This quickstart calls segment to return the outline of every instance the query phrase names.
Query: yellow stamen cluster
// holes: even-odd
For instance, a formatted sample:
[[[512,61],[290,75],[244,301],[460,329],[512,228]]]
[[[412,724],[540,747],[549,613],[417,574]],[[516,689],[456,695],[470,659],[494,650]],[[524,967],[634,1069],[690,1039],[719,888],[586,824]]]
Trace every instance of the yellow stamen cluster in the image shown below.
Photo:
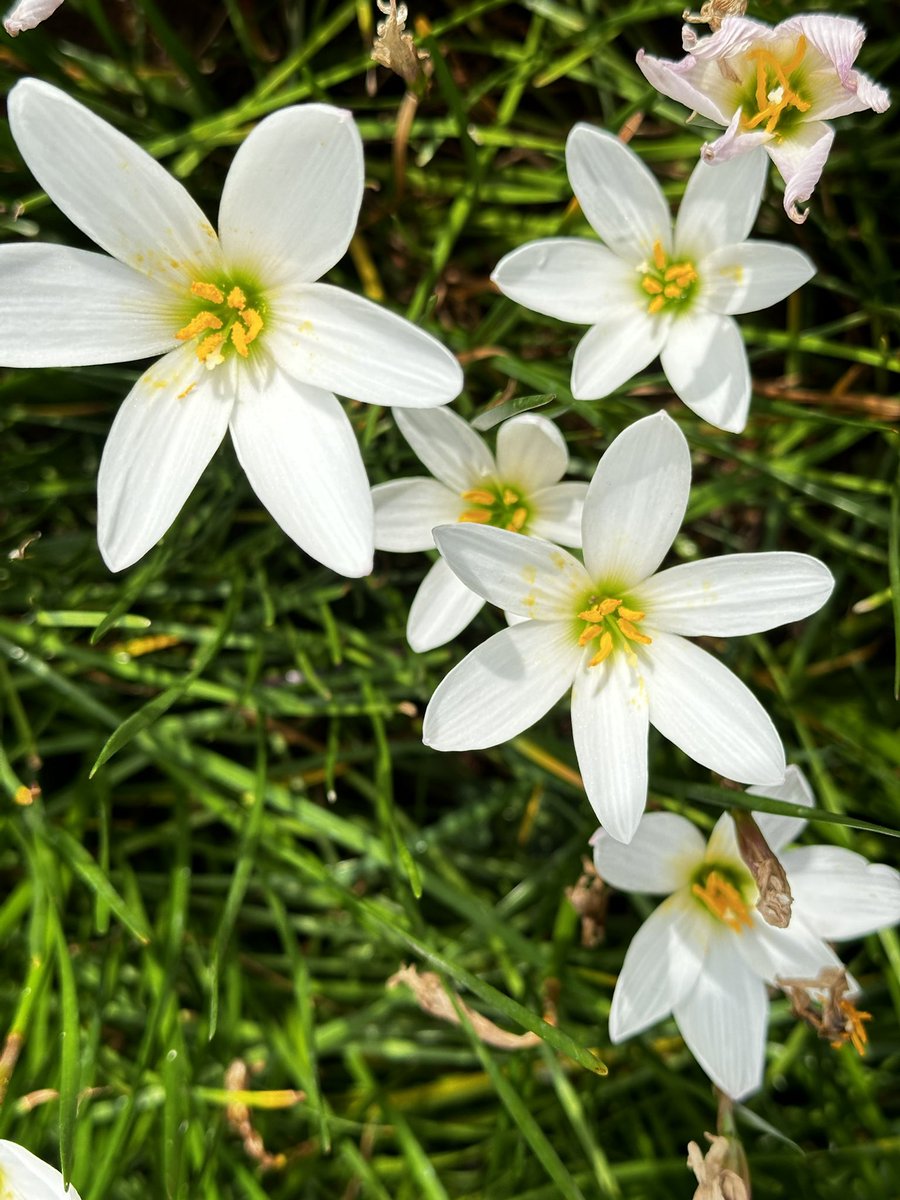
[[[844,1019],[844,1028],[830,1044],[835,1050],[849,1041],[860,1056],[864,1055],[868,1038],[863,1022],[871,1020],[871,1014],[856,1009],[855,1005],[850,1000],[843,998],[837,1003],[841,1015]]]
[[[653,265],[645,264],[641,284],[643,290],[650,298],[647,311],[652,314],[660,312],[670,303],[684,300],[691,287],[699,278],[693,263],[689,261],[669,263],[660,240],[656,240],[653,246]]]
[[[515,532],[520,532],[528,519],[528,508],[523,504],[521,494],[513,488],[503,485],[493,492],[487,488],[474,488],[461,493],[462,499],[472,506],[461,514],[458,520],[465,523],[488,524]]]
[[[639,631],[636,626],[644,619],[646,613],[625,607],[620,599],[608,597],[594,603],[588,608],[578,614],[579,619],[586,622],[586,626],[579,636],[579,644],[584,646],[599,637],[599,649],[590,661],[588,666],[594,666],[604,661],[612,653],[615,643],[614,628],[628,641],[643,644],[651,644],[652,639]]]
[[[194,280],[189,291],[193,297],[219,307],[219,313],[209,309],[200,310],[175,336],[178,340],[185,341],[203,335],[196,348],[197,357],[209,370],[224,361],[223,350],[228,341],[245,360],[249,355],[249,347],[262,330],[264,323],[260,313],[249,305],[244,290],[235,285],[226,293],[214,283]]]
[[[741,122],[743,128],[750,131],[765,123],[765,133],[772,134],[776,132],[779,120],[787,108],[793,108],[800,112],[807,112],[811,106],[810,102],[803,100],[790,83],[790,76],[800,65],[805,56],[807,41],[805,35],[799,35],[793,56],[784,64],[769,51],[761,48],[751,51],[748,56],[756,65],[756,82],[755,95],[757,114],[751,118],[743,118]]]
[[[717,871],[709,871],[704,884],[694,883],[691,888],[692,894],[698,898],[712,914],[739,934],[743,928],[752,928],[752,918],[737,889]]]

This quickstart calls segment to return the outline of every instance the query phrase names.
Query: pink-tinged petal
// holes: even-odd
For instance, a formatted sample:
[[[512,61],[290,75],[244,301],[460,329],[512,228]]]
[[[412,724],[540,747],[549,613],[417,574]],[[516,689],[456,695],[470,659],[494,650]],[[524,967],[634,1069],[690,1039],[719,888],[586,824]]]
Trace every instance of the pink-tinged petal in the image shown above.
[[[52,244],[19,244],[0,247],[0,361],[7,367],[74,366],[125,361],[157,355],[179,346],[174,334],[181,324],[178,312],[173,312],[172,293],[111,257]]]
[[[763,708],[745,685],[725,666],[701,648],[679,636],[652,630],[652,645],[641,648],[650,699],[650,723],[695,761],[728,778],[742,782],[760,784],[781,783],[786,769],[783,747],[773,724]]]
[[[830,940],[856,938],[900,922],[900,876],[894,868],[884,864],[870,863],[862,856],[842,847],[821,845],[793,849],[783,854],[782,859],[792,890],[795,911],[816,934]]]
[[[4,1140],[0,1142],[0,1181],[3,1185],[3,1200],[80,1200],[78,1192],[71,1185],[65,1190],[62,1174],[58,1171],[18,1144]]]
[[[709,143],[705,143],[701,149],[701,160],[708,165],[720,165],[733,160],[737,157],[749,154],[761,147],[767,147],[775,136],[762,130],[745,131],[742,126],[742,109],[738,108],[729,121],[726,131],[717,139]]]
[[[851,17],[813,13],[791,17],[777,27],[780,34],[797,38],[802,35],[808,43],[807,53],[811,49],[819,52],[829,63],[846,86],[852,77],[852,68],[865,40],[866,32],[861,23]]]
[[[704,856],[705,842],[699,829],[691,822],[677,814],[666,812],[652,812],[644,814],[631,841],[626,845],[615,839],[604,829],[598,830],[592,839],[596,871],[604,882],[620,890],[650,894],[668,894],[685,887]]]
[[[10,11],[4,19],[3,24],[6,31],[12,38],[20,33],[34,28],[59,8],[64,0],[20,0]]]
[[[788,767],[782,784],[749,787],[746,792],[750,795],[778,800],[805,807],[815,807],[815,797],[804,774],[794,763]],[[773,852],[778,854],[801,834],[807,823],[804,818],[784,816],[757,811],[753,814],[757,824]]]
[[[809,926],[800,910],[795,906],[792,911],[790,923],[787,928],[777,928],[769,925],[758,915],[754,913],[752,927],[741,931],[735,940],[745,964],[758,976],[770,985],[776,985],[777,981],[800,978],[815,979],[823,968],[842,966],[841,960]]]
[[[628,843],[633,838],[644,811],[647,795],[647,774],[648,705],[646,684],[640,662],[631,663],[624,653],[616,653],[595,668],[588,666],[591,651],[589,646],[574,681],[572,697],[572,730],[577,760],[588,799],[604,829],[619,842]]]
[[[413,478],[386,482],[372,488],[375,526],[375,548],[381,550],[403,552],[423,551],[434,548],[432,531],[436,526],[456,522],[466,506],[464,501],[442,484],[430,478]]]
[[[679,261],[687,258],[703,264],[701,276],[705,290],[709,256],[719,247],[730,246],[744,242],[755,223],[767,176],[768,159],[763,150],[757,149],[714,167],[700,160],[692,172],[677,217],[674,240],[675,256]]]
[[[348,291],[320,283],[280,289],[272,299],[271,328],[266,327],[266,343],[284,371],[298,381],[368,403],[414,408],[429,408],[444,404],[458,396],[464,379],[457,359],[437,339],[398,315]]]
[[[362,142],[351,113],[322,103],[285,108],[266,117],[252,130],[237,151],[223,187],[219,217],[220,239],[231,268],[248,272],[267,284],[313,282],[338,262],[346,252],[355,229],[363,192],[364,174]]]
[[[828,157],[834,136],[833,130],[827,125],[819,121],[810,121],[797,126],[790,136],[767,144],[767,150],[785,182],[784,207],[786,214],[796,223],[804,223],[808,211],[802,211],[797,207],[798,203],[808,201],[821,175]]]
[[[415,596],[409,612],[406,633],[410,647],[418,654],[445,644],[453,639],[467,627],[484,605],[485,601],[465,586],[452,571],[445,560],[441,559],[434,563],[426,575]]]
[[[435,542],[453,570],[467,586],[495,605],[524,617],[544,621],[564,620],[573,628],[578,624],[574,619],[584,603],[592,583],[581,563],[566,551],[540,539],[484,525],[461,523],[439,527],[434,534]]]
[[[552,238],[525,244],[504,257],[496,267],[491,278],[503,294],[532,311],[573,323],[592,324],[600,320],[611,304],[616,302],[622,289],[623,277],[633,276],[633,269],[608,248],[595,241],[572,238]]]
[[[531,514],[526,528],[529,534],[563,546],[580,547],[582,538],[582,512],[589,485],[579,482],[564,482],[541,490],[530,496]]]
[[[181,184],[139,146],[62,91],[30,77],[15,84],[8,99],[11,130],[26,164],[58,208],[98,245],[124,263],[157,282],[178,290],[188,300],[190,282],[217,274],[222,262],[215,230]]]
[[[497,437],[496,458],[499,477],[505,483],[518,486],[529,499],[531,493],[557,483],[566,471],[568,464],[568,450],[564,439],[557,426],[546,418],[537,414],[527,413],[501,423]]]
[[[748,17],[732,15],[724,18],[719,29],[708,36],[697,39],[690,52],[692,61],[717,64],[723,59],[743,54],[757,47],[774,49],[783,38],[783,24],[775,27]]]
[[[580,400],[601,399],[621,387],[647,366],[660,353],[671,324],[666,315],[648,313],[635,284],[633,296],[618,309],[610,309],[602,322],[588,331],[577,346],[573,362],[571,389],[574,398]]]
[[[639,50],[636,59],[637,66],[656,90],[686,106],[690,110],[722,125],[728,125],[736,106],[738,86],[722,74],[717,64],[698,63],[690,56],[678,61],[660,59]]]
[[[268,371],[241,370],[239,395],[231,420],[231,431],[237,455],[257,496],[286,534],[311,556],[337,573],[351,577],[365,576],[372,570],[373,540],[373,519],[371,495],[356,438],[346,414],[333,395],[290,379],[273,364]]]
[[[654,176],[631,148],[615,135],[580,122],[569,133],[566,145],[566,164],[570,183],[588,221],[610,249],[629,266],[636,267],[643,261],[652,258],[654,243],[659,242],[667,253],[670,249],[672,231],[669,207]]]
[[[848,90],[837,81],[833,84],[829,81],[818,86],[815,101],[810,111],[810,118],[819,121],[827,121],[853,113],[868,110],[882,113],[890,107],[890,93],[861,72],[852,72]]]
[[[609,1021],[610,1040],[618,1043],[653,1025],[670,1013],[694,987],[702,970],[708,938],[709,922],[704,920],[697,906],[681,895],[675,895],[662,903],[642,925],[629,945],[612,1000]]]
[[[667,378],[676,394],[696,414],[713,425],[729,432],[741,432],[746,424],[751,395],[751,378],[744,344],[737,324],[729,317],[697,309],[673,321],[667,342],[661,353],[661,362]]]
[[[688,443],[676,423],[662,411],[630,424],[609,446],[600,461],[588,490],[583,516],[583,541],[585,566],[595,582],[625,591],[651,575],[667,553],[681,524],[690,490],[691,466]]]
[[[233,404],[234,375],[225,367],[206,372],[191,347],[181,347],[167,355],[144,372],[120,407],[105,443],[98,476],[98,542],[102,557],[112,571],[121,571],[136,562],[156,543],[173,522],[225,434]]]
[[[762,1084],[768,1011],[768,1000],[764,983],[745,963],[736,944],[737,936],[725,928],[710,939],[703,968],[682,1001],[674,1006],[674,1016],[685,1042],[701,1067],[713,1082],[734,1100],[740,1100],[758,1089]]]
[[[816,267],[804,253],[792,247],[776,243],[746,241],[740,244],[722,246],[705,258],[702,265],[702,304],[713,312],[729,315],[758,311],[782,300],[810,280],[816,273]],[[727,167],[710,169],[725,171]]]
[[[686,636],[730,636],[763,631],[809,616],[825,603],[834,587],[834,579],[827,567],[811,556],[790,552],[762,552],[729,555],[678,565],[657,574],[643,584],[640,592],[641,606],[647,611],[647,626]]]
[[[464,658],[438,686],[425,713],[422,741],[440,751],[482,749],[502,743],[522,733],[551,709],[570,687],[582,652],[568,622],[529,621],[500,631]]]
[[[484,441],[465,420],[449,409],[441,407],[434,409],[393,409],[394,419],[403,436],[421,462],[435,477],[457,494],[478,487],[496,475],[497,469],[494,458]]]

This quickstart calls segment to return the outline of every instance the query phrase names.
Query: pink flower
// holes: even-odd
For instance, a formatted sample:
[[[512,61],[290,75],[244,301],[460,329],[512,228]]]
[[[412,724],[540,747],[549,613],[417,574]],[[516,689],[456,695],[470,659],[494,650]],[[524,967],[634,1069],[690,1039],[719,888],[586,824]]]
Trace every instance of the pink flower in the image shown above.
[[[61,6],[63,0],[19,0],[5,17],[3,22],[6,32],[13,37],[24,31],[34,28]]]
[[[866,36],[862,24],[851,18],[812,13],[791,18],[774,27],[743,17],[726,17],[718,31],[700,39],[689,25],[683,28],[683,44],[688,55],[679,61],[661,60],[638,51],[637,62],[644,75],[660,92],[692,108],[695,112],[727,127],[724,135],[703,147],[702,156],[708,162],[721,162],[762,144],[785,181],[784,207],[790,218],[800,224],[807,216],[796,205],[810,198],[827,160],[834,134],[827,120],[866,109],[884,112],[890,105],[889,93],[852,67]]]

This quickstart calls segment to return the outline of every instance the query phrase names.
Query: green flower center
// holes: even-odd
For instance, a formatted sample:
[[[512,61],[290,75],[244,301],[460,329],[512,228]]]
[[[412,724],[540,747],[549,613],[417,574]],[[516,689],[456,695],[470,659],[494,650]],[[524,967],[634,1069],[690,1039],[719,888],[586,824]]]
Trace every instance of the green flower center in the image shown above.
[[[461,497],[471,506],[458,517],[459,522],[485,524],[515,532],[523,532],[530,515],[530,510],[519,489],[506,484],[494,482],[461,493]]]
[[[717,863],[705,863],[695,875],[691,888],[692,895],[715,917],[737,933],[752,927],[753,922],[748,904],[745,899],[749,876],[734,865]]]
[[[790,57],[785,61],[768,50],[760,48],[749,52],[747,58],[754,69],[754,73],[744,94],[741,106],[742,110],[741,129],[748,131],[763,128],[765,133],[781,135],[811,108],[811,102],[804,99],[799,90],[803,80],[802,64],[807,48],[807,39],[801,33]]]
[[[642,268],[641,289],[650,297],[647,309],[650,314],[656,314],[666,309],[679,308],[690,301],[699,277],[693,263],[688,260],[673,262],[668,258],[660,241],[656,240],[653,246],[653,264],[644,264]]]
[[[579,644],[583,646],[596,642],[596,652],[588,664],[592,667],[600,664],[611,655],[617,644],[621,644],[630,651],[629,643],[649,645],[653,641],[636,627],[646,617],[644,612],[628,606],[619,598],[591,594],[588,598],[586,608],[578,614],[578,619],[586,623],[579,636]]]
[[[224,362],[226,352],[232,350],[246,360],[249,356],[251,346],[264,327],[265,306],[255,289],[230,281],[220,283],[204,281],[193,281],[190,288],[191,298],[202,303],[202,307],[194,305],[190,320],[174,334],[177,339],[185,342],[196,339],[196,356],[210,370]]]

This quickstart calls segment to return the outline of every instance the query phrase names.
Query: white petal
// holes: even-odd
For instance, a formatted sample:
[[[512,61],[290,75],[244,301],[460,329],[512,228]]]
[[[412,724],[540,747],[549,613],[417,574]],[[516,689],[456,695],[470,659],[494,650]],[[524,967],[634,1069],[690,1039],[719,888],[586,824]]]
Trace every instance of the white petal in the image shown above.
[[[807,807],[815,807],[815,797],[806,778],[800,768],[791,763],[787,768],[783,783],[764,786],[754,786],[747,788],[747,794],[779,800]],[[775,854],[779,854],[782,849],[795,840],[806,826],[807,822],[804,818],[784,816],[757,811],[754,817],[768,844]]]
[[[493,604],[522,616],[542,621],[566,620],[572,628],[572,638],[577,641],[577,614],[585,602],[591,583],[581,564],[568,552],[542,540],[488,526],[461,523],[442,526],[435,531],[435,542],[453,570],[466,585]]]
[[[29,168],[56,205],[91,239],[116,258],[155,280],[186,293],[191,281],[206,278],[220,266],[220,255],[215,231],[181,184],[135,143],[60,90],[30,77],[17,83],[9,94],[9,119],[14,138]]]
[[[652,1025],[670,1013],[695,984],[701,971],[706,950],[709,923],[698,912],[698,906],[685,900],[684,895],[674,895],[661,904],[641,926],[628,948],[613,996],[609,1020],[610,1039],[615,1044]]]
[[[807,256],[795,248],[775,243],[748,241],[741,244],[722,246],[704,259],[702,264],[703,304],[714,312],[733,315],[757,311],[780,301],[810,280],[816,274],[816,268]],[[716,171],[726,168],[710,168]]]
[[[615,135],[580,122],[569,133],[566,145],[566,162],[569,179],[587,220],[611,250],[635,267],[653,254],[654,243],[659,241],[666,252],[671,248],[672,227],[668,205],[654,176],[635,153]]]
[[[388,551],[411,552],[431,549],[435,546],[431,531],[437,526],[456,522],[466,504],[445,486],[433,479],[412,478],[392,481],[377,485],[372,490],[375,526],[375,548]]]
[[[279,525],[305,552],[339,574],[357,578],[371,572],[373,549],[373,520],[371,496],[357,441],[347,416],[333,395],[288,378],[273,365],[268,374],[241,371],[240,391],[230,425],[237,455],[257,496]]]
[[[751,392],[751,383],[745,348],[738,326],[730,317],[698,310],[679,317],[672,325],[667,343],[660,354],[663,369],[673,389],[682,401],[699,416],[719,428],[731,432],[741,432],[746,424]]]
[[[58,1171],[23,1147],[4,1139],[0,1144],[0,1183],[3,1187],[3,1200],[80,1200],[79,1193],[71,1186],[65,1191],[62,1175]]]
[[[119,409],[104,446],[98,477],[98,542],[102,557],[112,571],[122,570],[139,560],[169,528],[225,434],[233,402],[233,374],[224,367],[206,372],[191,346],[172,351],[151,367],[139,379]]]
[[[604,829],[619,842],[628,843],[634,836],[646,804],[648,767],[647,762],[648,712],[647,690],[640,663],[630,664],[625,654],[620,651],[595,667],[588,666],[587,652],[574,681],[572,699],[572,730],[577,759],[587,796]]]
[[[694,824],[678,814],[666,812],[650,812],[643,816],[630,843],[625,845],[611,837],[605,830],[599,830],[593,839],[595,868],[603,881],[621,890],[657,894],[668,894],[686,886],[690,881],[693,872],[703,860],[705,844],[702,834]]]
[[[704,858],[707,863],[729,863],[743,869],[743,865],[738,846],[735,824],[729,812],[725,811],[721,813],[715,824],[708,841]]]
[[[765,185],[769,160],[763,149],[759,148],[722,164],[711,165],[699,160],[690,177],[677,217],[674,240],[676,258],[703,260],[716,248],[743,242],[748,236],[756,220]]]
[[[362,142],[351,113],[322,103],[285,108],[266,117],[249,135],[237,151],[223,187],[219,217],[221,244],[231,266],[259,274],[267,283],[314,282],[345,255],[354,231],[363,194],[364,174]]]
[[[579,400],[601,399],[626,383],[647,366],[659,353],[665,342],[671,322],[663,315],[649,314],[635,287],[633,296],[621,305],[608,310],[601,323],[590,329],[577,346],[573,362],[571,385],[573,397]]]
[[[374,303],[345,290],[323,283],[281,289],[272,301],[273,327],[265,339],[283,370],[299,381],[368,403],[423,408],[439,406],[457,397],[462,387],[462,371],[455,357],[436,339],[407,320]]]
[[[407,639],[411,648],[419,654],[449,642],[465,629],[481,609],[486,601],[465,586],[452,572],[445,560],[441,559],[433,564],[416,593],[408,616]]]
[[[805,221],[808,212],[799,210],[797,205],[809,199],[821,175],[829,154],[834,135],[833,128],[820,121],[810,121],[799,125],[791,132],[790,137],[768,143],[767,150],[785,182],[784,210],[796,224]]]
[[[735,108],[736,94],[741,84],[728,79],[717,62],[700,62],[690,56],[678,61],[661,59],[648,55],[641,48],[636,55],[636,64],[647,79],[662,95],[670,97],[703,116],[722,125],[728,125]]]
[[[710,940],[705,963],[692,988],[681,1002],[674,1006],[675,1019],[688,1047],[710,1079],[733,1099],[740,1100],[762,1085],[768,1010],[768,1001],[764,983],[745,965],[736,945],[736,936],[728,929]]]
[[[815,979],[823,968],[841,966],[841,960],[809,926],[800,910],[795,905],[789,926],[783,929],[770,926],[758,915],[754,914],[752,928],[741,930],[736,939],[737,947],[748,967],[758,976],[773,986],[779,980],[802,978]]]
[[[0,362],[13,367],[72,366],[125,361],[158,355],[179,345],[174,335],[183,322],[173,310],[171,292],[106,255],[48,244],[22,244],[0,247],[0,277],[4,281],[0,305]]]
[[[663,411],[632,423],[613,441],[601,459],[588,490],[583,517],[583,538],[585,565],[592,579],[626,589],[651,576],[668,550],[682,522],[690,489],[691,467],[688,443],[678,427]]]
[[[895,869],[884,864],[871,864],[862,856],[841,847],[820,845],[793,849],[782,855],[782,861],[789,878],[796,910],[807,924],[821,937],[831,939],[856,938],[900,922],[900,877]]]
[[[3,24],[6,31],[12,38],[20,33],[34,28],[59,8],[64,0],[20,0],[10,11],[4,19]]]
[[[531,493],[557,483],[563,477],[568,465],[568,452],[564,438],[554,423],[537,414],[524,414],[501,423],[497,437],[496,458],[499,477],[505,483],[517,485],[530,497]]]
[[[562,697],[571,684],[582,651],[571,633],[569,623],[529,621],[502,630],[469,654],[443,680],[432,697],[425,714],[422,738],[425,744],[442,751],[480,749],[500,744],[520,734],[548,711]]]
[[[807,85],[813,104],[809,119],[825,120],[870,108],[878,112],[884,112],[890,106],[890,95],[887,90],[876,85],[866,76],[851,68],[865,39],[865,29],[857,20],[847,17],[810,13],[789,19],[782,27],[801,33],[806,37],[810,47],[821,54],[831,71],[816,72],[816,78]],[[834,87],[829,87],[829,74],[835,76]]]
[[[502,293],[530,310],[573,323],[592,324],[601,320],[611,304],[619,299],[624,281],[634,281],[634,263],[625,263],[611,250],[594,241],[572,238],[552,238],[525,244],[501,259],[491,277]]]
[[[728,555],[679,565],[660,572],[641,586],[641,606],[646,609],[648,626],[683,635],[730,636],[764,631],[808,616],[823,606],[833,590],[834,580],[829,570],[819,560],[807,555],[790,552],[760,552]]]
[[[579,482],[563,482],[535,493],[530,497],[531,513],[527,526],[527,532],[532,535],[565,546],[580,547],[582,538],[582,512],[589,485]]]
[[[484,481],[495,477],[497,470],[494,458],[483,439],[459,416],[448,408],[424,409],[408,409],[398,408],[393,411],[394,420],[406,440],[419,459],[435,477],[457,494],[479,486]]]
[[[746,686],[726,667],[699,647],[677,635],[654,631],[652,645],[642,649],[650,698],[650,722],[655,728],[697,762],[728,778],[747,783],[780,783],[786,770],[782,744],[768,715]]]

